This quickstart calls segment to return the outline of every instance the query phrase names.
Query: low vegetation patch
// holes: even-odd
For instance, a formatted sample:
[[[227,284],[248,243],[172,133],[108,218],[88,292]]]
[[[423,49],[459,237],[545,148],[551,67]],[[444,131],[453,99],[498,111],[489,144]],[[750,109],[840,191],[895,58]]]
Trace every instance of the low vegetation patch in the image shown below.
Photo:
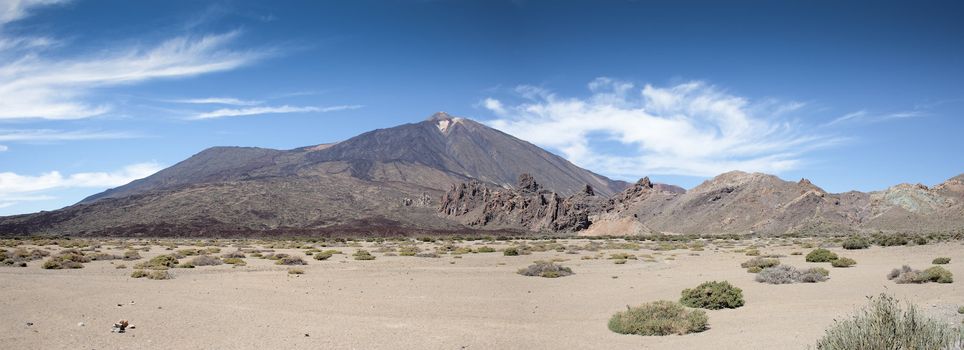
[[[224,258],[222,259],[223,263],[232,265],[237,266],[246,266],[247,264],[243,259],[239,258],[227,257],[229,258]]]
[[[179,263],[178,259],[174,255],[170,254],[156,256],[145,262],[140,263],[134,266],[135,269],[167,270],[165,269],[176,267]]]
[[[824,336],[816,344],[816,349],[827,350],[893,349],[954,349],[962,344],[962,333],[939,320],[931,318],[921,312],[917,306],[908,303],[905,308],[895,299],[885,294],[870,299],[870,304],[860,309],[849,319],[838,321],[827,330]]]
[[[871,243],[868,239],[861,237],[850,237],[845,240],[842,244],[842,248],[849,250],[865,249],[869,247]]]
[[[296,275],[300,275],[305,273],[306,272],[302,269],[296,268],[290,268],[287,270],[288,274]]]
[[[129,261],[141,259],[141,256],[138,250],[129,250],[127,252],[126,250],[122,258],[124,260]]]
[[[526,268],[521,269],[516,273],[526,276],[535,276],[547,278],[554,278],[568,276],[574,274],[570,268],[556,264],[552,262],[542,261],[537,261],[532,265],[531,265]]]
[[[173,279],[173,275],[169,271],[165,270],[134,270],[131,275],[132,278],[146,278],[154,280],[164,280]]]
[[[333,255],[332,253],[325,251],[321,251],[323,252],[318,252],[313,254],[313,258],[316,260],[326,260],[332,257]]]
[[[831,262],[831,266],[838,268],[844,268],[852,266],[858,263],[854,260],[850,258],[844,257],[839,257],[839,258],[832,261]]]
[[[775,266],[780,265],[780,261],[776,258],[756,257],[752,259],[745,262],[741,263],[741,268],[746,268],[748,272],[755,273],[762,271],[762,269]]]
[[[496,251],[494,248],[487,246],[483,246],[478,248],[475,250],[479,253],[492,253]]]
[[[307,264],[301,257],[297,257],[287,256],[276,260],[275,264],[278,265],[307,265]]]
[[[744,300],[742,294],[742,290],[732,285],[726,281],[710,281],[701,284],[695,288],[682,290],[680,302],[683,305],[694,308],[701,308],[714,310],[728,308],[737,308],[744,305]]]
[[[520,255],[520,251],[518,248],[514,247],[508,247],[503,250],[503,255],[506,256],[516,256]]]
[[[375,256],[371,255],[371,253],[366,250],[362,250],[360,249],[353,254],[355,260],[374,260]]]
[[[44,269],[74,269],[83,268],[83,264],[92,261],[89,257],[85,256],[82,252],[76,249],[66,249],[61,251],[44,262],[41,267]]]
[[[887,276],[888,280],[893,280],[899,284],[918,284],[931,282],[942,283],[953,283],[953,276],[951,272],[939,266],[935,266],[922,271],[913,269],[906,265],[899,269],[893,269]]]
[[[635,307],[627,307],[626,311],[618,312],[609,320],[608,327],[611,331],[622,334],[631,334],[647,336],[659,336],[676,334],[680,335],[704,331],[707,327],[708,317],[703,310],[689,310],[679,303],[668,301],[655,301]]]
[[[230,258],[236,258],[241,259],[246,258],[246,254],[239,249],[232,252],[226,253],[221,256],[225,259]]]
[[[209,255],[201,255],[192,259],[191,262],[194,266],[207,266],[220,265],[224,262],[220,258]]]
[[[780,265],[772,267],[766,268],[759,272],[755,279],[757,282],[773,284],[808,283],[822,282],[828,279],[829,271],[822,268],[810,268],[803,270],[798,269],[792,266],[786,265]]]
[[[806,256],[805,260],[808,262],[830,262],[834,260],[838,259],[838,255],[826,249],[821,248],[817,248],[812,251]]]
[[[935,258],[932,262],[932,264],[938,265],[949,264],[951,260],[950,258],[946,257],[937,257],[939,258]]]

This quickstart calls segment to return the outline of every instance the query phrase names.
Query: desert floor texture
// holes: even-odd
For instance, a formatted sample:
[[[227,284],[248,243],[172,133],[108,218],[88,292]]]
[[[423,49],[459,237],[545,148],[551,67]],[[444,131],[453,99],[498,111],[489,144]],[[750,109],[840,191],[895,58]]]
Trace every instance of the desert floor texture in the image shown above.
[[[271,260],[247,257],[247,266],[222,265],[171,269],[174,280],[131,279],[132,266],[153,256],[172,252],[161,245],[146,245],[140,261],[92,261],[80,269],[42,270],[43,259],[29,262],[27,267],[1,267],[0,275],[0,349],[303,349],[307,348],[362,349],[803,349],[813,344],[835,320],[846,317],[869,296],[885,292],[919,305],[929,314],[960,325],[959,306],[964,305],[964,283],[896,284],[885,277],[890,270],[905,264],[922,270],[937,256],[951,257],[952,262],[944,267],[964,279],[964,244],[954,241],[923,245],[844,250],[837,245],[828,249],[859,262],[851,268],[831,268],[828,263],[805,263],[804,256],[810,249],[785,241],[708,243],[701,249],[605,249],[568,253],[551,250],[506,257],[500,250],[492,253],[443,254],[436,258],[385,255],[373,242],[330,248],[344,252],[322,262],[305,255],[305,249],[274,249],[278,252],[304,257],[303,275],[293,275]],[[609,317],[628,306],[661,299],[679,300],[681,290],[712,280],[726,280],[742,289],[747,304],[739,309],[709,310],[709,330],[681,336],[643,336],[615,334],[606,327]],[[754,281],[754,276],[739,265],[750,258],[744,251],[752,243],[764,254],[785,255],[780,261],[797,267],[822,266],[831,271],[829,282],[807,284],[770,285]],[[521,276],[515,272],[537,260],[554,260],[573,269],[573,276],[553,279]],[[462,247],[490,246],[499,250],[519,242],[457,242]],[[118,319],[128,319],[133,328],[120,335],[109,330]],[[350,256],[357,249],[371,250],[377,259],[359,262]],[[616,265],[609,255],[623,252],[639,258]],[[121,254],[127,249],[105,244],[98,250]],[[589,239],[557,240],[562,245],[585,245]],[[422,250],[436,249],[439,243],[419,242]],[[222,253],[235,250],[230,241],[221,244]],[[55,254],[59,246],[43,246]],[[258,249],[258,242],[244,245]]]

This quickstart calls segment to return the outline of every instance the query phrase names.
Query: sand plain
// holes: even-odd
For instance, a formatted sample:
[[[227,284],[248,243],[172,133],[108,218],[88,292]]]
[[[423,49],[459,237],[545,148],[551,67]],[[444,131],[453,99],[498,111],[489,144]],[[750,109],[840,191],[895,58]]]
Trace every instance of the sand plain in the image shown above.
[[[373,243],[367,242],[361,247],[336,247],[344,253],[321,262],[307,257],[303,275],[292,275],[269,259],[246,258],[247,266],[222,265],[172,270],[173,280],[131,279],[131,266],[150,257],[172,252],[153,245],[140,261],[94,261],[74,270],[44,270],[40,259],[29,262],[27,267],[0,267],[0,349],[291,349],[314,348],[350,349],[804,349],[814,343],[835,320],[846,317],[869,296],[885,292],[921,306],[929,314],[960,325],[963,319],[956,311],[964,302],[964,280],[948,284],[896,284],[885,277],[891,269],[906,264],[919,269],[930,267],[932,258],[943,256],[953,259],[946,267],[959,279],[964,278],[964,244],[954,241],[916,246],[880,247],[858,250],[830,249],[859,263],[851,268],[831,268],[828,263],[808,263],[793,251],[805,253],[810,250],[790,243],[746,242],[706,245],[703,250],[606,249],[569,254],[552,250],[517,256],[503,256],[502,252],[443,255],[439,258],[391,256],[375,252],[376,260],[354,261],[350,254],[358,249],[374,250]],[[661,299],[678,301],[681,290],[712,280],[726,280],[743,290],[746,306],[736,309],[709,311],[709,330],[681,336],[640,336],[615,334],[606,328],[609,317],[627,306]],[[782,254],[781,262],[798,267],[821,266],[831,270],[829,281],[811,284],[772,285],[755,282],[754,276],[739,265],[750,258],[742,250],[755,243],[762,254]],[[521,276],[515,272],[537,260],[559,259],[576,274],[554,279]],[[110,333],[111,324],[120,319],[128,319],[134,328],[123,334]],[[639,258],[620,265],[605,257],[618,252],[637,254]],[[458,242],[460,246],[504,248],[513,242]],[[558,240],[563,245],[585,245],[589,239]],[[302,258],[306,249],[275,249]],[[438,244],[420,242],[422,249],[434,249]],[[104,246],[102,251],[120,254],[124,251]],[[41,247],[55,253],[59,247]],[[222,253],[235,249],[222,246]]]

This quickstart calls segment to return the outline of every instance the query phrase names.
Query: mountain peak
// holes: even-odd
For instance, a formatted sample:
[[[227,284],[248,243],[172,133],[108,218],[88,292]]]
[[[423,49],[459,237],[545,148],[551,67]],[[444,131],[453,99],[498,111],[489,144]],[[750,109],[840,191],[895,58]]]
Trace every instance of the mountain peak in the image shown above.
[[[440,111],[435,113],[425,120],[428,121],[432,122],[445,121],[450,121],[456,118],[443,111]]]

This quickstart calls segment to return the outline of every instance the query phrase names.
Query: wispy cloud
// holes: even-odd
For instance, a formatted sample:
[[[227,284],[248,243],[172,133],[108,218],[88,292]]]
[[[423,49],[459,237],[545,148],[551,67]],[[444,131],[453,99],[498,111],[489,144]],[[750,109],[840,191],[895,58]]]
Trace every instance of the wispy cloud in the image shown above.
[[[254,106],[263,103],[262,101],[248,100],[244,100],[228,97],[211,97],[207,98],[185,99],[169,100],[169,102],[189,104],[219,104],[224,105],[247,106]]]
[[[146,177],[162,169],[158,163],[149,162],[129,165],[113,172],[84,172],[64,175],[57,171],[52,171],[38,175],[23,175],[11,172],[0,172],[0,203],[4,203],[8,207],[21,202],[31,201],[50,200],[56,198],[51,191],[75,188],[88,188],[105,189],[126,184],[134,180]]]
[[[116,132],[104,131],[82,130],[74,130],[70,131],[49,129],[0,130],[0,141],[6,142],[27,141],[70,141],[87,140],[110,139],[124,139],[141,137],[141,135],[129,132]]]
[[[4,0],[0,2],[0,26],[26,17],[29,13],[29,11],[36,7],[67,3],[70,0]]]
[[[778,117],[804,107],[800,102],[753,103],[748,98],[732,95],[704,82],[695,81],[667,87],[645,85],[640,89],[631,83],[608,78],[598,78],[589,84],[590,96],[583,98],[561,97],[544,88],[523,86],[514,89],[523,101],[512,106],[490,97],[480,103],[498,116],[490,125],[531,142],[557,150],[570,161],[612,176],[629,179],[651,174],[710,176],[734,169],[778,173],[798,167],[803,161],[804,154],[816,148],[832,145],[839,140],[806,132],[802,126]],[[598,145],[607,142],[615,142],[621,145],[617,150]]]
[[[0,152],[4,152],[9,150],[9,147],[5,145],[0,145]]]
[[[343,105],[326,107],[294,106],[282,105],[284,106],[268,106],[233,109],[220,109],[213,111],[199,114],[191,118],[195,120],[210,119],[230,117],[270,114],[299,113],[314,112],[330,112],[355,109],[361,108],[361,105]]]
[[[831,126],[846,123],[873,123],[891,120],[900,119],[923,117],[927,115],[927,113],[916,108],[915,110],[903,111],[881,114],[873,114],[865,110],[861,110],[845,114],[823,125],[825,126]]]
[[[240,34],[239,30],[220,34],[175,37],[154,45],[111,48],[110,53],[67,56],[49,54],[45,51],[18,51],[4,54],[0,65],[0,119],[40,118],[45,119],[78,119],[101,115],[111,110],[110,104],[98,102],[91,98],[92,92],[98,88],[137,83],[164,78],[181,78],[234,69],[250,63],[270,53],[270,50],[248,51],[233,50],[228,47]],[[60,1],[27,0],[23,1],[0,1],[0,26],[27,17],[33,8],[64,2]],[[0,29],[0,46],[21,48],[47,46],[56,39],[40,37],[11,37]]]

